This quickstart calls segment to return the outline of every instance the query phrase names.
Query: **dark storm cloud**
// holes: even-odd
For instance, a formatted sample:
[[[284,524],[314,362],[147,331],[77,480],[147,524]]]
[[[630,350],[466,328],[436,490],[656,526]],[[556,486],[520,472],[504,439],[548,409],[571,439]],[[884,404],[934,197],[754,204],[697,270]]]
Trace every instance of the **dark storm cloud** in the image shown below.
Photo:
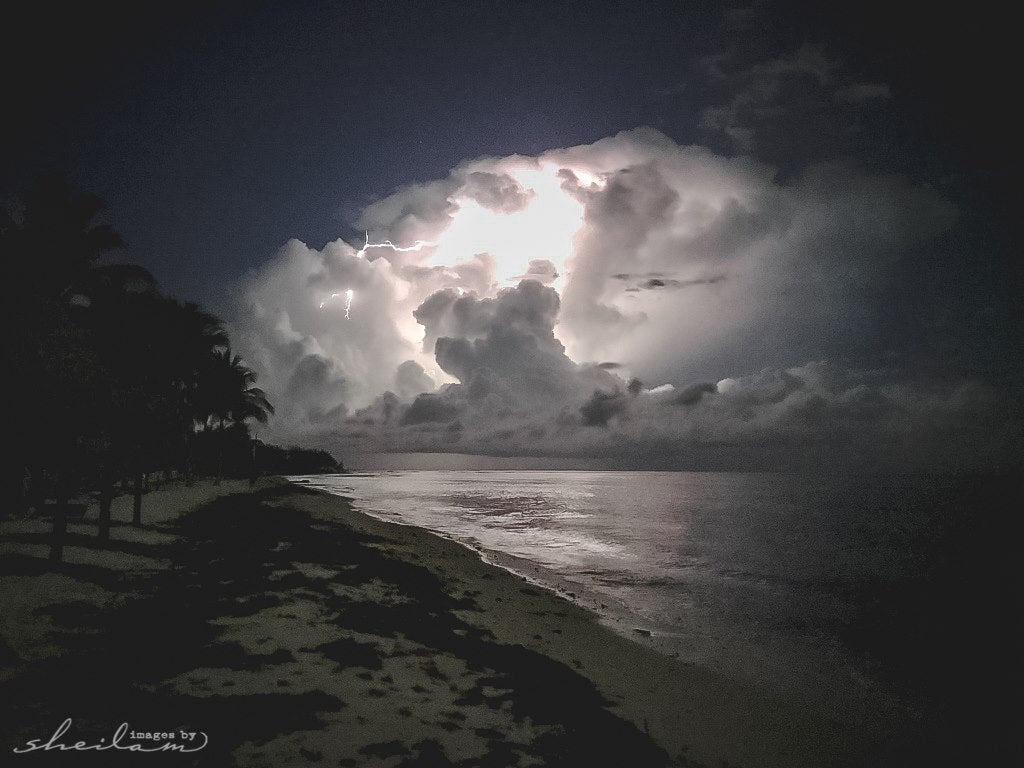
[[[767,369],[754,375],[695,385],[681,390],[615,386],[596,389],[580,401],[575,413],[534,402],[528,406],[475,408],[466,398],[464,388],[456,384],[436,396],[422,396],[403,408],[401,420],[381,418],[379,403],[353,416],[345,438],[369,450],[445,450],[457,443],[458,450],[499,455],[546,456],[600,456],[622,460],[627,466],[672,465],[761,469],[840,465],[850,469],[999,467],[1020,426],[1018,420],[1004,418],[998,393],[982,384],[966,383],[939,386],[894,376],[891,371],[851,370],[824,361],[784,370]],[[360,427],[369,421],[378,427],[369,434]]]
[[[643,392],[643,384],[639,379],[633,378],[626,385],[624,390],[618,387],[610,391],[595,390],[588,400],[579,408],[582,426],[607,426],[611,419],[626,412],[631,399]]]
[[[395,375],[395,390],[401,398],[408,399],[418,394],[432,391],[436,386],[434,380],[426,373],[422,365],[412,360],[406,360],[398,368]]]
[[[455,297],[448,291],[430,297],[414,314],[425,329],[427,338],[437,338],[434,347],[438,366],[464,384],[468,384],[477,372],[485,370],[514,386],[516,391],[525,395],[541,393],[561,398],[567,393],[576,365],[565,355],[564,346],[555,338],[553,330],[559,307],[558,294],[552,289],[527,279],[513,289],[504,290],[492,299],[469,295]]]
[[[344,394],[344,380],[336,373],[334,361],[322,355],[313,353],[302,357],[295,366],[288,383],[287,391],[288,397],[305,402],[321,400],[327,389],[331,390],[331,394]]]
[[[808,163],[862,150],[873,134],[866,128],[893,96],[888,83],[856,81],[846,64],[817,44],[805,43],[789,52],[753,61],[741,54],[743,45],[731,52],[705,57],[701,69],[712,92],[718,94],[717,101],[704,109],[700,124],[711,140],[734,152],[752,154],[777,164],[787,176]]]
[[[385,253],[382,258],[361,259],[351,245],[332,243],[319,252],[294,243],[246,286],[248,357],[267,367],[268,390],[289,391],[274,373],[316,354],[334,363],[305,363],[312,401],[285,405],[274,429],[312,441],[362,452],[454,450],[507,455],[614,456],[626,462],[671,461],[680,465],[766,467],[835,462],[886,465],[996,461],[1008,438],[1015,411],[984,380],[916,375],[911,367],[874,368],[862,362],[829,363],[828,345],[842,352],[861,342],[877,316],[877,293],[898,267],[928,270],[929,244],[953,228],[958,210],[933,189],[897,174],[881,174],[850,160],[815,163],[781,185],[773,168],[746,157],[728,157],[682,145],[646,128],[534,158],[490,158],[458,166],[445,183],[417,184],[373,205],[374,230],[389,238],[398,227],[407,242],[439,236],[455,211],[444,200],[467,200],[464,181],[478,171],[499,179],[513,167],[560,169],[561,187],[582,206],[582,223],[573,238],[569,270],[547,259],[533,259],[517,287],[498,290],[498,261],[488,253],[466,254],[442,266],[427,252]],[[314,424],[309,416],[343,406],[353,415]],[[344,317],[342,295],[355,286],[351,317]]]
[[[452,422],[462,410],[456,404],[440,395],[428,394],[420,394],[404,412],[401,418],[402,425],[419,424],[427,422]]]
[[[468,337],[476,337],[486,333],[490,318],[485,311],[479,311],[476,294],[463,295],[453,288],[446,288],[427,297],[422,304],[413,311],[413,317],[425,330],[423,348],[426,353],[433,354],[437,339],[445,336]]]
[[[832,101],[832,82],[835,65],[819,46],[805,45],[793,53],[759,62],[746,68],[737,68],[728,55],[719,55],[705,59],[705,70],[710,81],[727,95],[727,102],[706,108],[702,117],[702,124],[706,129],[727,135],[740,152],[751,152],[759,148],[762,138],[759,133],[777,124],[790,113],[799,113],[805,122],[820,117],[821,111],[818,106]]]
[[[699,402],[704,395],[714,393],[718,390],[714,383],[697,383],[686,387],[676,395],[672,402],[676,404],[686,406],[693,405]]]
[[[425,327],[427,338],[435,338],[434,351],[439,367],[458,381],[444,386],[435,393],[418,395],[411,403],[398,405],[401,416],[378,436],[381,445],[440,446],[458,442],[468,450],[494,450],[498,445],[507,450],[528,450],[522,443],[576,428],[580,420],[567,413],[567,404],[575,403],[577,411],[595,391],[619,391],[623,397],[635,397],[640,383],[628,384],[597,366],[580,366],[569,359],[553,333],[560,305],[556,291],[533,281],[522,281],[514,288],[502,290],[493,299],[442,291],[429,296],[416,311],[416,317]],[[357,431],[369,419],[383,426],[379,403],[355,413],[349,422]]]
[[[743,203],[736,197],[729,197],[712,219],[682,244],[690,255],[698,259],[710,261],[726,261],[738,255],[755,243],[773,235],[782,234],[790,223],[789,213],[781,199],[773,201],[759,196]]]
[[[647,277],[626,288],[627,291],[667,289],[679,289],[694,286],[703,286],[714,285],[726,279],[726,275],[720,275],[682,280],[660,275],[655,277]],[[633,276],[622,274],[616,274],[613,278],[625,281],[630,280]]]
[[[619,390],[609,392],[595,391],[592,396],[579,408],[583,426],[606,426],[611,418],[624,411],[628,402],[626,394]]]

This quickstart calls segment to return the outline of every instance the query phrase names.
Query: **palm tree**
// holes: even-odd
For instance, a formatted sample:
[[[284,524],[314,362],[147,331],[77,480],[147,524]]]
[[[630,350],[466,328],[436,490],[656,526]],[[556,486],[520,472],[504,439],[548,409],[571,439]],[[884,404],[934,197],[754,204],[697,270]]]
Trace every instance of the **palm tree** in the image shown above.
[[[133,525],[141,525],[143,481],[144,472],[157,468],[167,470],[174,464],[188,472],[197,401],[200,397],[200,377],[211,357],[228,342],[220,320],[191,303],[182,303],[154,292],[114,293],[95,303],[90,312],[98,343],[111,375],[108,428],[110,455],[105,465],[113,469],[104,476],[100,513],[100,535],[105,537],[109,524],[109,501],[117,468],[128,471],[134,478]]]
[[[135,477],[134,525],[141,525],[143,474],[153,468],[168,469],[176,463],[190,476],[197,426],[211,431],[220,452],[218,476],[222,470],[224,438],[247,439],[249,420],[265,422],[273,410],[264,392],[255,386],[256,374],[231,352],[222,321],[197,306],[161,295],[152,276],[140,266],[104,263],[106,255],[124,243],[108,225],[94,223],[103,206],[97,197],[74,193],[64,180],[50,177],[23,194],[24,209],[18,216],[0,208],[0,266],[7,290],[8,336],[4,361],[15,376],[9,436],[22,454],[9,468],[9,490],[14,504],[0,504],[0,514],[21,504],[25,471],[57,481],[52,558],[61,560],[67,501],[82,469],[94,464],[98,470],[86,480],[98,481],[100,489],[99,536],[108,537],[114,480],[127,472]]]
[[[11,414],[10,435],[21,450],[21,458],[10,465],[14,506],[22,505],[23,478],[28,467],[37,478],[44,466],[55,474],[58,494],[54,517],[54,559],[61,559],[60,538],[68,495],[72,490],[70,476],[85,434],[95,426],[90,408],[103,377],[102,367],[91,346],[88,332],[79,323],[80,312],[92,302],[91,294],[152,283],[152,277],[144,269],[128,265],[101,265],[99,259],[124,243],[108,225],[93,223],[103,206],[98,197],[75,194],[63,179],[50,177],[22,194],[23,210],[18,218],[5,211],[0,218],[0,253],[8,294],[7,302],[9,343],[6,348],[8,370],[17,371],[13,381],[14,399],[20,406]]]
[[[19,223],[8,215],[12,254],[15,258],[7,266],[8,276],[14,278],[20,289],[31,295],[53,298],[65,303],[76,303],[107,286],[125,287],[132,284],[152,287],[154,282],[151,274],[140,266],[129,264],[102,264],[98,261],[107,253],[124,247],[124,240],[108,224],[95,224],[94,219],[106,207],[95,195],[75,193],[64,178],[53,176],[42,180],[22,194],[23,212]]]
[[[192,454],[196,423],[204,421],[208,414],[206,386],[210,362],[220,350],[229,347],[229,341],[221,320],[192,303],[177,304],[174,311],[173,334],[166,342],[175,359],[177,370],[189,372],[187,377],[179,381],[182,408],[181,419],[185,471],[191,483],[193,459]]]
[[[210,356],[206,369],[200,374],[201,404],[205,425],[210,426],[218,425],[224,427],[228,422],[241,423],[252,417],[263,424],[274,411],[263,390],[255,386],[257,376],[254,371],[244,364],[240,356],[233,354],[229,345]]]
[[[255,386],[257,378],[256,373],[242,362],[241,357],[233,354],[228,346],[209,357],[207,366],[199,378],[199,423],[204,431],[218,430],[217,482],[222,476],[224,444],[227,438],[226,428],[232,425],[244,428],[249,418],[265,424],[274,410],[263,390]]]
[[[236,423],[243,423],[251,418],[262,424],[266,424],[270,415],[274,414],[274,409],[263,390],[255,386],[258,377],[254,371],[243,364],[239,356],[234,356],[229,364],[232,375],[236,382],[236,389],[234,397],[234,402],[230,410],[231,419]],[[231,358],[231,351],[228,347],[223,353],[223,359]]]

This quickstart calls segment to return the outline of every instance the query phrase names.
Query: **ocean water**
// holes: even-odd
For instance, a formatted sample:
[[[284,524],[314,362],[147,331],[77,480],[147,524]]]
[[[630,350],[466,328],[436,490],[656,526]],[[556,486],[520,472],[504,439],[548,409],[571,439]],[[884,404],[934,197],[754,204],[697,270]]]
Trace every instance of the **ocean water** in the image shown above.
[[[992,596],[994,536],[985,520],[1000,519],[991,499],[999,498],[990,479],[725,473],[593,471],[392,471],[379,473],[291,478],[298,482],[352,499],[358,509],[385,520],[423,527],[477,549],[488,560],[564,594],[597,613],[608,627],[667,654],[805,704],[839,720],[862,721],[866,713],[920,707],[944,694],[931,684],[939,666],[949,681],[948,643],[964,651],[963,638],[976,638],[985,617],[970,615]]]

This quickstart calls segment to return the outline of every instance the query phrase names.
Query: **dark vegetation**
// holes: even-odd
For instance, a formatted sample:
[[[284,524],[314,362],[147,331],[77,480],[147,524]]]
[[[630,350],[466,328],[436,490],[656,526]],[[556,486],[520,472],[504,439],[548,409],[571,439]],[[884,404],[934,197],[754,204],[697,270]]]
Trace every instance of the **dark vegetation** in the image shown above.
[[[297,447],[284,448],[257,441],[255,445],[256,455],[256,462],[262,472],[279,475],[332,473],[345,471],[342,463],[323,450],[306,449]]]
[[[108,537],[111,501],[117,489],[134,494],[134,524],[141,525],[142,497],[152,472],[189,481],[198,476],[253,476],[262,471],[277,472],[292,464],[311,472],[338,468],[328,456],[296,450],[283,452],[250,440],[249,422],[264,422],[274,409],[256,383],[256,375],[233,353],[222,321],[199,306],[164,295],[145,268],[108,260],[109,254],[124,247],[121,237],[108,226],[94,221],[104,206],[95,196],[75,193],[61,178],[47,178],[23,194],[19,211],[0,210],[0,249],[7,291],[8,337],[4,353],[6,370],[13,371],[8,444],[16,448],[5,466],[4,496],[0,515],[52,510],[54,525],[53,559],[61,560],[61,542],[70,500],[87,491],[99,495],[99,537]]]
[[[198,432],[194,435],[191,450],[193,458],[198,466],[218,467],[226,477],[247,478],[255,474],[292,475],[335,473],[345,471],[344,466],[326,451],[296,447],[285,448],[253,439],[245,423],[235,423],[219,429]]]

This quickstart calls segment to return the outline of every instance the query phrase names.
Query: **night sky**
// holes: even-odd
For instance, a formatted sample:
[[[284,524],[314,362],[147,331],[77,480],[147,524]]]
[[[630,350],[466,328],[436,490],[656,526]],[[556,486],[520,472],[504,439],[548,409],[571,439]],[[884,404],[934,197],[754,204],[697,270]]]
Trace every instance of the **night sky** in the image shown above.
[[[916,189],[904,235],[877,246],[885,261],[832,258],[823,286],[849,281],[851,299],[828,332],[811,333],[800,323],[779,322],[777,343],[739,334],[685,363],[669,349],[665,361],[610,359],[577,329],[582,306],[563,291],[559,337],[575,363],[607,363],[601,370],[639,376],[648,389],[671,384],[676,392],[763,370],[792,371],[813,361],[839,361],[848,372],[900,368],[899,380],[931,392],[941,386],[984,385],[990,414],[1019,395],[1022,269],[1011,222],[1020,206],[1016,126],[1009,113],[1013,98],[1010,25],[992,5],[953,10],[927,3],[897,11],[894,4],[757,3],[731,7],[710,3],[192,3],[149,7],[100,3],[65,9],[34,5],[4,27],[6,160],[0,188],[8,201],[41,174],[56,170],[108,202],[108,218],[129,242],[125,257],[149,267],[166,290],[224,314],[277,399],[308,397],[305,414],[282,417],[280,433],[329,445],[364,437],[351,423],[386,388],[398,393],[404,426],[445,423],[449,442],[456,422],[468,451],[495,452],[493,438],[475,430],[465,402],[413,398],[447,379],[469,389],[474,373],[450,361],[431,368],[430,350],[392,384],[359,393],[350,357],[311,329],[286,368],[315,372],[300,381],[272,369],[284,365],[243,297],[267,288],[267,266],[291,237],[317,250],[340,237],[358,249],[371,222],[385,238],[405,230],[371,205],[416,183],[444,179],[463,161],[576,147],[643,126],[681,146],[698,145],[718,159],[751,157],[770,169],[766,190],[814,200],[808,170],[839,162],[867,189]],[[581,426],[615,430],[628,406],[613,401],[619,383],[589,378],[571,391],[604,391],[612,406],[563,400]],[[588,437],[550,443],[548,452],[602,452]],[[706,271],[668,278],[672,285],[726,278]],[[431,382],[398,391],[426,369]],[[499,434],[530,426],[522,413]],[[309,390],[334,382],[335,400]],[[841,229],[842,209],[830,208],[832,230]],[[395,434],[375,446],[396,449]],[[454,330],[439,318],[437,336]]]

